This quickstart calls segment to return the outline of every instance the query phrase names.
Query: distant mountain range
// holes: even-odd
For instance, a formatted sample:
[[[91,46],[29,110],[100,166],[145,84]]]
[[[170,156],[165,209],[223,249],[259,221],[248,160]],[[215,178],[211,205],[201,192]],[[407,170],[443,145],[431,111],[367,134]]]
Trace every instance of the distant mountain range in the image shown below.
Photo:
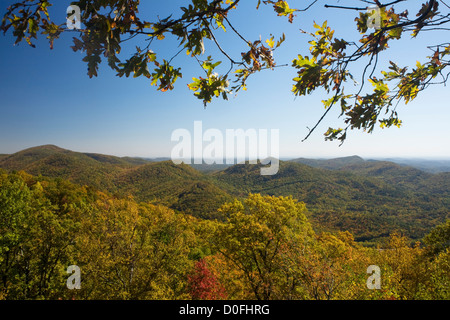
[[[290,160],[291,161],[303,163],[311,166],[333,170],[348,169],[370,163],[377,162],[385,162],[395,163],[400,165],[413,167],[420,170],[432,173],[446,172],[450,172],[450,160],[438,160],[420,159],[398,158],[389,158],[371,159],[365,160],[358,156],[351,156],[332,159],[313,159],[301,158]]]
[[[385,161],[391,161],[400,164],[410,166],[429,172],[433,173],[444,172],[450,172],[450,160],[437,160],[417,159],[395,158],[389,158]]]
[[[164,204],[176,210],[202,218],[217,218],[216,210],[222,204],[235,198],[242,198],[251,193],[291,196],[307,204],[310,219],[317,230],[350,230],[358,240],[372,245],[395,230],[400,230],[414,239],[419,239],[433,227],[449,218],[450,208],[450,172],[431,173],[409,166],[387,161],[365,160],[357,156],[325,160],[300,158],[281,162],[278,174],[271,176],[260,176],[260,165],[175,165],[169,160],[120,157],[91,153],[74,152],[51,145],[46,145],[28,149],[9,155],[0,155],[0,168],[9,171],[23,170],[32,175],[66,179],[81,185],[88,185],[103,191],[122,196],[131,195],[140,201]]]

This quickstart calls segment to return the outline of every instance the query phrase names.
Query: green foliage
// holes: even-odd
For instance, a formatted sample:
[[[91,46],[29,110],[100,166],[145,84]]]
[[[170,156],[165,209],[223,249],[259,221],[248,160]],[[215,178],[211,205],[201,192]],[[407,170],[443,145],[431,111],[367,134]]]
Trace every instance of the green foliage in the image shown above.
[[[193,82],[190,84],[188,84],[189,89],[195,92],[194,95],[203,101],[206,108],[207,103],[211,103],[212,97],[218,97],[222,94],[223,99],[227,100],[227,94],[231,92],[226,88],[229,86],[229,82],[227,79],[227,75],[223,76],[219,76],[217,73],[213,73],[213,70],[222,62],[220,61],[213,64],[210,56],[202,63],[202,67],[206,73],[206,78],[192,78]]]
[[[449,249],[450,245],[450,219],[444,223],[434,228],[423,240],[426,245],[428,249],[428,253],[432,256],[436,256],[441,253],[445,253]]]
[[[32,177],[23,173],[9,175],[2,174],[0,185],[1,202],[4,206],[1,210],[1,228],[0,241],[1,245],[0,258],[2,285],[0,290],[5,296],[20,299],[53,299],[57,297],[63,287],[64,267],[65,263],[72,252],[74,238],[79,226],[74,220],[79,203],[67,197],[60,198],[61,194],[69,193],[75,197],[73,190],[67,190],[66,185],[60,184],[56,187],[59,194],[55,194],[48,181],[37,181]],[[51,202],[57,199],[59,203]]]
[[[49,177],[67,179],[74,183],[81,185],[87,185],[95,188],[124,196],[131,195],[139,201],[151,201],[169,206],[174,209],[185,211],[195,216],[208,217],[214,216],[217,209],[222,203],[231,199],[227,192],[216,186],[208,177],[201,174],[187,165],[174,165],[171,161],[153,162],[140,159],[124,158],[95,154],[73,152],[53,146],[43,146],[24,150],[1,160],[0,167],[10,170],[23,170],[35,175],[41,175]]]
[[[205,41],[209,40],[214,42],[223,53],[214,33],[219,29],[226,32],[228,24],[238,37],[243,38],[230,23],[227,16],[230,11],[235,10],[239,1],[201,1],[193,0],[189,5],[179,8],[182,13],[178,18],[167,17],[152,21],[143,20],[139,12],[139,1],[129,1],[126,5],[121,1],[113,1],[101,0],[93,2],[83,0],[71,2],[80,8],[83,25],[79,37],[74,37],[72,49],[85,53],[83,61],[87,63],[89,77],[96,77],[103,57],[119,77],[132,75],[136,77],[142,76],[151,79],[151,85],[156,85],[158,90],[164,92],[173,89],[176,80],[182,76],[181,69],[170,64],[177,54],[171,58],[157,61],[157,53],[151,50],[152,41],[162,41],[167,38],[175,39],[188,55],[196,59],[205,53]],[[58,25],[50,21],[47,8],[52,4],[48,1],[35,1],[31,0],[9,6],[0,27],[5,33],[11,28],[18,44],[24,38],[32,47],[31,38],[37,38],[39,31],[49,39],[52,49],[53,42],[61,33],[69,31],[63,23]],[[206,79],[201,77],[195,79],[188,87],[205,105],[211,102],[213,97],[220,97],[226,100],[229,93],[227,75],[219,75],[210,71],[221,62],[214,62],[209,56],[201,65],[207,75]],[[243,55],[242,61],[234,61],[226,54],[232,63],[252,73],[262,70],[262,66],[274,66],[271,50],[263,46],[260,41],[251,42],[244,39],[245,44],[252,48],[248,53]],[[143,50],[138,46],[130,58],[121,58],[120,54],[125,41],[138,36],[144,36],[149,43]],[[273,2],[275,11],[281,16],[288,16],[291,23],[295,9],[290,8],[286,1]],[[244,85],[244,81],[233,89],[239,89]],[[277,47],[282,44],[279,40]],[[209,69],[208,64],[213,67]]]
[[[0,167],[10,170],[24,170],[32,174],[67,179],[76,184],[89,186],[120,196],[133,196],[136,201],[164,205],[181,212],[205,219],[224,219],[217,212],[219,206],[236,198],[243,200],[249,193],[260,193],[265,195],[288,196],[303,200],[308,206],[308,216],[316,231],[348,230],[359,240],[368,245],[374,245],[396,230],[400,230],[417,241],[436,225],[444,222],[447,217],[450,203],[449,180],[446,173],[431,174],[412,168],[381,161],[365,161],[358,157],[333,160],[297,160],[306,164],[281,161],[279,173],[274,176],[260,176],[260,165],[219,165],[214,167],[223,171],[203,173],[186,164],[176,165],[169,161],[152,162],[141,159],[128,159],[96,154],[84,154],[49,146],[44,146],[25,150],[0,159]]]
[[[178,78],[183,76],[183,70],[173,64],[173,60],[183,51],[197,62],[206,75],[194,77],[188,87],[205,106],[215,98],[228,99],[228,95],[247,89],[247,81],[252,74],[277,66],[273,53],[285,40],[284,33],[276,43],[272,34],[267,40],[246,38],[231,22],[231,17],[239,8],[240,0],[191,0],[170,16],[149,21],[139,11],[140,1],[128,1],[126,5],[121,1],[98,0],[94,1],[79,0],[71,3],[80,7],[83,27],[77,31],[79,35],[73,38],[73,50],[85,54],[82,60],[87,64],[88,77],[97,77],[100,64],[105,60],[118,76],[146,77],[160,91],[165,92],[173,89]],[[384,128],[402,125],[395,107],[400,102],[409,103],[431,84],[445,84],[448,78],[444,71],[449,64],[450,47],[448,43],[430,44],[426,47],[433,53],[423,61],[414,66],[400,66],[391,60],[387,70],[379,70],[378,62],[389,48],[390,42],[403,40],[409,36],[413,39],[423,32],[437,30],[436,26],[444,25],[449,22],[448,8],[439,7],[439,0],[431,0],[421,5],[420,9],[409,7],[406,11],[399,0],[378,7],[370,12],[357,8],[326,4],[325,8],[342,9],[354,9],[357,13],[355,19],[356,39],[335,37],[335,32],[326,20],[319,24],[314,22],[314,33],[304,32],[311,36],[309,51],[310,56],[299,54],[291,62],[297,74],[293,79],[292,93],[297,96],[304,96],[322,88],[329,95],[323,102],[326,109],[318,124],[335,104],[339,104],[345,125],[340,128],[330,128],[325,133],[325,140],[346,140],[348,129],[356,129],[372,132],[376,126]],[[7,8],[0,27],[4,33],[11,30],[17,44],[24,40],[32,47],[40,32],[48,39],[52,48],[55,39],[68,30],[64,23],[57,24],[51,20],[48,9],[52,1],[25,0],[11,5]],[[288,1],[275,1],[266,0],[257,2],[256,11],[261,5],[270,6],[278,17],[287,17],[288,22],[292,24],[296,13],[306,12],[318,1],[311,1],[302,9],[291,7]],[[160,53],[153,51],[158,41],[175,41],[181,49],[170,57],[160,57]],[[234,49],[226,48],[219,41],[218,32],[224,32],[226,37],[234,37],[240,41],[243,47],[240,58],[234,58]],[[145,43],[145,47],[130,44],[132,51],[128,57],[120,54],[132,38]],[[209,51],[223,55],[231,64],[230,68],[216,68],[223,62],[210,54]],[[359,62],[363,62],[362,82],[355,82],[353,67],[357,70]],[[379,23],[377,28],[369,29],[375,12]],[[213,49],[207,48],[206,42],[213,43]],[[366,83],[371,83],[373,87],[366,90]],[[315,125],[306,138],[316,129]],[[228,76],[234,73],[234,80]]]
[[[296,199],[302,199],[308,206],[308,216],[316,230],[327,231],[347,230],[354,234],[356,239],[372,246],[396,230],[401,230],[414,239],[419,239],[435,225],[444,222],[448,214],[448,188],[444,181],[438,183],[439,187],[431,187],[436,176],[414,169],[377,161],[351,165],[338,171],[316,169],[297,163],[280,161],[280,170],[275,176],[260,176],[259,165],[236,165],[213,175],[228,187],[231,194],[242,197],[247,193],[258,193],[279,196],[291,195]],[[327,168],[332,168],[331,163]]]
[[[250,194],[244,203],[237,201],[222,206],[219,211],[227,217],[227,222],[219,226],[214,237],[214,243],[222,254],[236,265],[244,274],[256,298],[265,300],[286,298],[286,293],[277,288],[285,278],[283,271],[280,267],[282,262],[281,249],[283,245],[289,241],[305,243],[312,236],[313,232],[304,214],[305,204],[296,202],[290,197],[280,197],[262,196],[258,194]]]
[[[2,174],[0,181],[1,217],[0,250],[1,296],[16,299],[52,299],[65,298],[88,299],[173,299],[187,297],[184,282],[192,264],[187,255],[196,246],[189,216],[180,215],[165,207],[148,204],[138,204],[131,199],[118,199],[84,187],[79,187],[64,181],[37,178],[20,173],[10,175]],[[67,267],[74,264],[82,269],[82,286],[80,290],[73,291],[66,289]]]
[[[186,295],[184,283],[186,274],[191,265],[188,256],[193,240],[188,231],[188,221],[182,216],[165,207],[145,204],[139,205],[129,199],[118,200],[106,197],[101,197],[83,219],[81,231],[77,236],[77,254],[74,262],[84,271],[83,287],[75,293],[75,298],[86,299],[182,299]]]
[[[224,204],[217,212],[224,220],[200,220],[159,205],[135,202],[132,197],[118,198],[90,188],[77,186],[65,180],[31,176],[23,172],[9,174],[0,171],[0,299],[184,299],[197,298],[214,299],[226,297],[234,299],[448,299],[449,268],[448,257],[448,245],[443,247],[448,237],[448,222],[436,228],[426,237],[422,245],[410,246],[409,238],[393,233],[388,241],[377,248],[366,248],[355,242],[350,232],[326,233],[315,233],[307,217],[305,204],[288,197],[251,194],[243,201],[237,200]],[[367,265],[378,264],[382,271],[382,290],[368,290],[365,285]],[[74,264],[81,269],[81,289],[70,290],[66,287],[67,267]]]
[[[425,300],[450,300],[450,276],[449,278],[450,270],[450,250],[446,249],[437,255],[435,259],[428,265],[426,283],[419,284],[420,289],[417,298]]]

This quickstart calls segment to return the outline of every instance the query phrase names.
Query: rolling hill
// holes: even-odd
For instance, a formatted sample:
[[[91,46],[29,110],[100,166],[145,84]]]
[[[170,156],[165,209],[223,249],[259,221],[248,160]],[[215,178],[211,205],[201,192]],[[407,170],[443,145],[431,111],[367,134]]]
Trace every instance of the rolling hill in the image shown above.
[[[28,173],[36,176],[40,175],[55,178],[63,178],[82,185],[90,185],[101,190],[104,189],[112,191],[116,191],[116,187],[110,178],[115,175],[120,171],[140,164],[139,159],[125,158],[96,154],[75,152],[57,147],[53,145],[44,145],[23,150],[8,156],[0,158],[0,168],[11,171],[14,170],[18,171],[22,170]]]
[[[410,183],[416,183],[421,180],[430,178],[433,174],[411,167],[397,164],[393,162],[385,161],[365,160],[357,156],[351,156],[353,157],[348,157],[325,160],[306,159],[302,158],[290,160],[290,162],[302,163],[316,168],[320,168],[332,170],[337,170],[351,172],[358,175],[370,177],[380,177],[387,181],[394,183],[401,183],[405,182]]]
[[[211,178],[185,164],[176,165],[171,161],[161,161],[147,164],[119,172],[112,180],[113,183],[121,194],[125,194],[132,195],[140,201],[147,201],[164,204],[176,210],[179,210],[202,218],[214,216],[217,210],[222,203],[233,199],[228,193],[217,186]]]
[[[291,162],[301,163],[312,167],[333,170],[337,170],[342,169],[351,165],[360,164],[364,163],[365,161],[364,159],[358,156],[348,156],[350,157],[345,157],[330,159],[318,159],[300,158],[289,160]]]
[[[403,231],[413,238],[419,238],[438,221],[443,221],[449,217],[450,198],[446,184],[444,174],[432,176],[419,188],[412,183],[408,184],[405,182],[396,184],[377,177],[358,175],[350,171],[335,171],[310,167],[300,163],[281,161],[279,173],[273,176],[259,176],[259,166],[235,166],[215,174],[217,179],[227,183],[244,193],[252,192],[273,195],[290,195],[306,203],[309,211],[309,217],[314,223],[317,229],[328,230],[348,230],[355,234],[356,238],[361,241],[369,241],[387,236],[391,232],[397,229]],[[434,189],[438,189],[442,192],[434,193]]]
[[[202,218],[221,218],[216,209],[222,204],[233,199],[246,197],[250,193],[290,196],[306,203],[310,218],[316,230],[347,230],[353,233],[356,239],[372,245],[395,230],[400,230],[413,239],[419,239],[433,227],[449,218],[450,198],[450,173],[431,174],[414,168],[383,161],[366,161],[357,156],[328,160],[298,159],[290,161],[281,161],[278,174],[271,176],[260,176],[260,165],[247,165],[241,164],[223,167],[219,171],[202,168],[202,172],[189,165],[176,165],[169,161],[159,161],[76,152],[48,145],[24,150],[11,155],[0,157],[0,168],[10,171],[23,170],[31,174],[66,179],[78,184],[91,186],[118,196],[132,196],[139,201],[164,204],[176,210]]]
[[[187,165],[176,165],[169,161],[161,161],[157,162],[153,160],[140,158],[120,157],[91,153],[83,153],[71,151],[51,145],[45,145],[28,149],[0,158],[0,168],[10,171],[17,171],[22,170],[30,174],[38,176],[40,175],[52,178],[63,178],[80,185],[87,185],[121,196],[131,195],[139,201],[160,203],[196,216],[202,217],[214,215],[218,207],[224,202],[232,199],[226,192],[215,186],[210,177],[206,176]]]
[[[416,159],[394,158],[388,158],[383,160],[394,162],[402,165],[414,167],[421,170],[432,173],[446,172],[450,172],[450,159],[432,159],[434,160],[426,159]]]

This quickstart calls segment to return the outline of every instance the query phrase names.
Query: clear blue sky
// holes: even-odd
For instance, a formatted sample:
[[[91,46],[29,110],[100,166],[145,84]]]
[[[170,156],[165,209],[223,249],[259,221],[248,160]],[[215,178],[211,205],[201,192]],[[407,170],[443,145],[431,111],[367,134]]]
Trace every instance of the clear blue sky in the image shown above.
[[[73,53],[70,48],[73,34],[66,34],[56,41],[54,50],[50,50],[45,37],[36,42],[37,48],[33,49],[24,42],[15,47],[12,35],[0,36],[0,153],[12,153],[32,146],[51,144],[80,152],[93,152],[123,156],[140,156],[147,157],[168,156],[175,143],[170,140],[172,131],[178,128],[193,130],[193,121],[202,120],[204,128],[231,129],[280,129],[280,157],[334,157],[354,155],[365,157],[427,157],[450,158],[449,126],[450,120],[450,90],[444,86],[430,88],[409,105],[397,107],[404,124],[402,128],[377,129],[372,134],[350,131],[347,140],[341,148],[337,142],[324,142],[323,134],[329,126],[343,126],[342,119],[337,118],[339,110],[331,113],[306,142],[300,142],[324,111],[321,101],[325,96],[320,92],[308,97],[294,98],[291,89],[296,70],[290,67],[262,72],[249,81],[248,90],[227,101],[215,100],[204,109],[202,102],[194,97],[186,85],[192,77],[201,75],[202,71],[194,60],[188,59],[183,52],[172,63],[183,68],[184,77],[176,82],[175,90],[163,94],[151,86],[148,79],[120,78],[105,64],[101,65],[98,78],[88,79],[82,53]],[[259,11],[254,10],[257,1],[243,1],[239,10],[228,17],[247,39],[257,40],[260,35],[264,41],[273,33],[277,38],[284,31],[287,37],[285,44],[275,52],[278,64],[290,64],[298,53],[307,54],[308,38],[299,32],[300,28],[311,31],[313,18],[319,23],[327,19],[332,28],[337,29],[335,35],[344,38],[355,35],[355,13],[323,8],[324,1],[320,1],[308,14],[298,14],[292,25],[284,18],[277,17],[269,6]],[[397,61],[400,65],[424,59],[428,52],[422,46],[443,42],[444,34],[428,35],[422,39],[413,41],[405,39],[393,45],[390,52],[381,56],[380,64],[390,60]],[[179,14],[179,6],[187,1],[142,1],[141,16],[150,19],[159,15],[161,19],[173,12],[175,16]],[[178,51],[176,42],[162,41],[153,48],[157,54],[169,58]],[[219,41],[237,58],[244,49],[240,41],[219,35]],[[65,22],[65,10],[70,1],[59,0],[51,11],[54,20],[60,23]],[[3,15],[8,4],[15,1],[0,2],[0,14]],[[229,67],[225,57],[218,55],[224,62],[224,69]],[[213,43],[206,43],[206,48],[213,48]],[[124,50],[122,57],[127,57],[128,50]]]

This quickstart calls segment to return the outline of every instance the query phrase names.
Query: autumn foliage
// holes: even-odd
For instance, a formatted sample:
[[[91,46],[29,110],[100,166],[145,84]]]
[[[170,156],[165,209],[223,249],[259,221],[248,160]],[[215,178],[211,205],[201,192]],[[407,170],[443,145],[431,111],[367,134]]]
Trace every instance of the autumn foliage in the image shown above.
[[[227,295],[224,287],[220,283],[217,278],[208,268],[207,263],[205,259],[201,259],[195,263],[194,269],[188,276],[188,285],[189,291],[191,295],[193,300],[213,300],[226,299]]]
[[[413,243],[401,233],[394,233],[377,247],[366,247],[355,241],[350,232],[323,232],[314,230],[308,220],[306,205],[290,197],[249,194],[247,198],[223,204],[218,211],[219,220],[197,218],[162,206],[143,202],[137,203],[132,197],[118,198],[86,186],[80,187],[65,180],[31,176],[25,172],[11,173],[0,171],[0,299],[31,299],[119,299],[123,300],[192,299],[204,300],[227,299],[271,300],[348,299],[449,299],[450,252],[448,245],[449,223],[443,224],[431,231],[422,242]],[[381,271],[381,290],[372,290],[366,287],[367,269],[371,265],[378,265]],[[67,268],[75,264],[81,269],[81,288],[72,290],[66,288]]]
[[[193,76],[187,87],[205,106],[215,98],[227,99],[241,90],[247,90],[247,79],[260,72],[282,66],[277,64],[275,51],[287,40],[284,33],[264,39],[245,38],[246,31],[239,27],[237,21],[251,15],[259,15],[258,10],[268,7],[288,25],[297,23],[301,32],[310,35],[310,42],[293,46],[291,66],[297,74],[292,80],[292,93],[297,96],[304,96],[323,88],[328,96],[323,101],[325,108],[323,115],[305,138],[309,137],[331,108],[340,110],[344,120],[341,128],[329,128],[325,134],[327,140],[346,140],[348,128],[371,132],[376,125],[383,128],[402,125],[395,107],[398,103],[407,104],[415,99],[419,93],[434,84],[445,84],[448,79],[450,45],[433,37],[418,45],[431,51],[429,56],[414,65],[400,65],[401,61],[390,61],[391,56],[386,53],[393,42],[401,40],[411,42],[424,33],[448,30],[445,25],[450,23],[449,7],[443,0],[418,1],[393,1],[385,4],[375,1],[379,27],[372,29],[373,11],[367,10],[369,1],[359,0],[361,7],[347,7],[346,3],[335,5],[324,4],[326,9],[312,11],[320,2],[316,0],[304,1],[267,0],[255,2],[255,11],[245,11],[242,0],[189,0],[167,17],[160,17],[155,4],[155,21],[145,13],[143,1],[80,0],[70,2],[80,8],[80,19],[84,23],[73,38],[73,51],[83,53],[89,77],[96,77],[103,61],[120,77],[144,77],[161,92],[172,91],[186,68],[177,67],[175,57],[184,51],[199,68],[200,76]],[[56,1],[44,0],[18,1],[7,7],[0,25],[0,31],[13,33],[15,44],[25,41],[34,48],[39,37],[45,37],[53,48],[54,42],[64,34],[73,31],[64,21],[58,21],[51,9]],[[356,36],[346,35],[340,39],[328,23],[327,16],[335,15],[339,11],[355,12],[353,19],[342,20],[342,24],[353,25]],[[303,17],[308,14],[315,15],[314,32],[304,31]],[[168,56],[156,43],[161,41],[165,44],[177,44],[180,50]],[[276,22],[265,18],[260,23],[270,25]],[[308,56],[296,50],[309,47]],[[236,46],[226,45],[234,40],[238,41]]]

